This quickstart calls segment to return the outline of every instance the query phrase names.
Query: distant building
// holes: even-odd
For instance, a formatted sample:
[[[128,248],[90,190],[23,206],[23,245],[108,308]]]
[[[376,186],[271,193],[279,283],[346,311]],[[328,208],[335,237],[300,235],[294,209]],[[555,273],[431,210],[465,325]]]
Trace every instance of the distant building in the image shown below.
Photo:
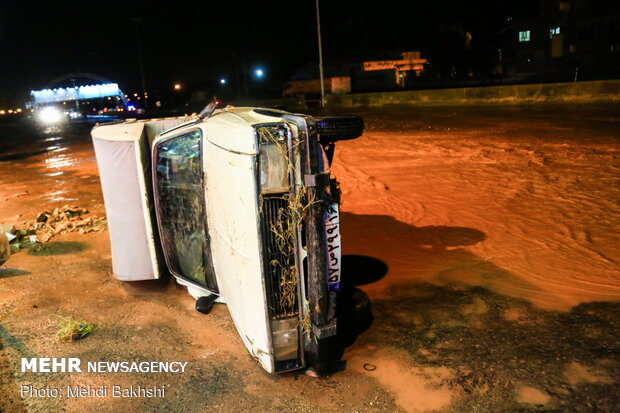
[[[320,79],[299,80],[292,80],[287,83],[287,87],[282,94],[284,97],[297,96],[309,96],[311,97],[320,96],[321,92],[321,88]],[[342,76],[340,77],[329,77],[323,79],[324,91],[327,94],[346,94],[351,92],[351,78],[347,76]]]
[[[372,60],[360,62],[354,62],[342,59],[325,62],[325,87],[326,93],[340,94],[345,93],[379,91],[399,89],[410,85],[410,80],[419,76],[424,72],[428,63],[426,59],[421,57],[421,52],[414,52],[388,53],[377,56]],[[307,94],[312,95],[320,86],[318,70],[318,63],[310,62],[294,70],[291,76],[291,80],[285,85],[283,94],[287,96],[301,94]]]
[[[523,19],[516,19],[511,22],[512,36],[506,49],[505,73],[510,76],[520,76],[526,79],[542,81],[557,81],[588,80],[620,77],[620,3],[616,0],[541,0],[539,16]]]
[[[412,73],[419,77],[424,70],[424,66],[427,62],[427,59],[421,58],[419,51],[414,51],[412,52],[403,52],[401,55],[401,59],[395,60],[367,61],[363,63],[363,71],[389,71],[393,73],[394,84],[405,88],[407,76]]]

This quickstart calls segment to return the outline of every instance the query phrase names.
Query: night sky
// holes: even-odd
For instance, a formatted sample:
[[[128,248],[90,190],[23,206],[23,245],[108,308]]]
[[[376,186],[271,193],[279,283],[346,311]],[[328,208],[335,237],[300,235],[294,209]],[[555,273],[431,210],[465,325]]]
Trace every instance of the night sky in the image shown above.
[[[119,83],[126,92],[140,91],[140,82],[136,28],[140,32],[147,90],[154,91],[168,88],[177,81],[187,84],[215,84],[220,76],[234,77],[236,71],[262,65],[271,79],[287,80],[294,69],[317,58],[315,0],[238,2],[232,1],[187,3],[142,0],[119,2],[72,1],[46,2],[0,2],[0,103],[9,104],[26,101],[30,90],[42,88],[55,78],[70,72],[92,72]],[[517,17],[537,14],[537,1],[492,2],[477,0],[457,3],[443,1],[371,2],[323,0],[321,4],[321,19],[325,59],[361,61],[409,50],[420,50],[423,54],[438,48],[435,40],[440,30],[463,30],[472,32],[474,41],[483,41],[504,27],[508,16]]]

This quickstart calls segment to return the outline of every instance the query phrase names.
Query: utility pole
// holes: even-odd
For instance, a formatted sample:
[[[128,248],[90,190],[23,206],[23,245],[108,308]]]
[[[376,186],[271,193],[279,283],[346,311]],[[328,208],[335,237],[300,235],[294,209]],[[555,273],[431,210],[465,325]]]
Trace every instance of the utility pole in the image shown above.
[[[319,63],[320,86],[321,90],[321,107],[325,107],[325,100],[324,81],[323,62],[322,49],[321,32],[320,23],[319,0],[316,0],[316,5],[317,27],[318,41]]]
[[[78,115],[80,113],[79,102],[79,89],[76,89],[76,83],[76,79],[71,79],[74,89],[75,90],[76,90],[76,97],[75,101],[76,111]]]
[[[144,70],[142,56],[141,41],[140,39],[139,24],[142,20],[142,17],[132,18],[131,19],[135,24],[136,37],[138,53],[139,66],[141,81],[142,89],[142,93],[144,101],[144,109],[148,109],[148,96],[146,91]]]

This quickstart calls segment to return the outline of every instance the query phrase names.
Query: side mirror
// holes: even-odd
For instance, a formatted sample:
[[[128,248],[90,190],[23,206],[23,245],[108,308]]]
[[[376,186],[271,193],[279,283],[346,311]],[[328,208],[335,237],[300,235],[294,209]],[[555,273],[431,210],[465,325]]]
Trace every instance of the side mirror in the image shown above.
[[[203,121],[202,120],[210,118],[215,110],[216,110],[221,101],[218,100],[213,100],[213,101],[206,105],[203,109],[198,115],[199,120],[197,121],[199,122]]]

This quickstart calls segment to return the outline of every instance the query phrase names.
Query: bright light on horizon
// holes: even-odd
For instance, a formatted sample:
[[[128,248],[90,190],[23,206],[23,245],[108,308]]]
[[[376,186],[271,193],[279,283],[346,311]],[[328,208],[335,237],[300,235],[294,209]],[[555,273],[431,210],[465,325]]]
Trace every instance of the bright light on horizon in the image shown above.
[[[60,122],[62,118],[62,114],[57,108],[53,107],[45,107],[40,110],[37,116],[40,121],[44,123],[48,123],[48,124]]]

